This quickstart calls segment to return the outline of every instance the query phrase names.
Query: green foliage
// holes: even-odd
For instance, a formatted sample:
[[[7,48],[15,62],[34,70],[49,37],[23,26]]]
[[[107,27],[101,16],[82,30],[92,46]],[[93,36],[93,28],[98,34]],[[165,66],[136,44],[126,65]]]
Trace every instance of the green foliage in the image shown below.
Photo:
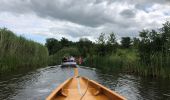
[[[114,33],[110,33],[110,35],[109,35],[107,43],[110,44],[116,44],[117,42],[116,43],[116,38]]]
[[[4,28],[5,29],[0,29],[0,71],[11,70],[21,68],[31,67],[35,67],[46,66],[47,64],[48,52],[47,48],[40,44],[32,41],[31,40],[27,40],[23,37],[18,37],[12,32]]]
[[[107,52],[110,53],[115,53],[117,48],[118,44],[116,40],[116,37],[114,33],[110,33],[109,37],[108,38],[107,45],[106,43]]]
[[[107,55],[103,57],[97,56],[95,56],[87,58],[87,59],[84,64],[88,66],[96,67],[97,68],[101,69],[105,71],[122,71],[120,70],[127,68],[125,69],[131,68],[134,64],[134,62],[138,59],[136,51],[125,49],[118,49],[116,53],[112,53],[111,55]]]
[[[103,33],[102,32],[98,38],[96,46],[96,49],[97,55],[101,56],[105,56],[112,53],[115,53],[118,46],[118,43],[116,42],[116,38],[114,33],[110,33],[107,39],[106,38],[105,34]]]
[[[69,46],[71,43],[72,42],[67,39],[63,37],[62,38],[60,42],[63,48],[64,47],[69,47]]]
[[[50,65],[54,65],[61,64],[61,59],[65,56],[79,56],[80,54],[77,48],[71,47],[67,47],[65,48],[64,48],[60,50],[55,54],[50,56],[49,59],[48,65],[49,64]]]
[[[140,32],[140,36],[141,40],[139,43],[138,49],[140,61],[139,62],[139,66],[135,68],[134,68],[136,73],[138,73],[144,75],[158,76],[169,77],[170,73],[167,69],[169,69],[170,63],[169,64],[170,58],[170,54],[169,50],[170,46],[169,44],[170,38],[170,23],[168,22],[166,22],[160,30],[160,31],[151,30],[151,31],[148,30],[144,30]]]
[[[57,40],[52,40],[57,42],[51,42],[47,41],[47,45],[49,52],[52,52],[50,58],[56,65],[57,58],[60,62],[62,56],[65,55],[69,55],[73,53],[68,53],[67,49],[72,48],[76,48],[75,52],[78,52],[78,56],[82,56],[84,59],[84,65],[95,67],[103,70],[110,71],[121,69],[124,71],[141,75],[148,76],[154,76],[170,77],[170,45],[170,22],[166,22],[161,29],[157,30],[159,31],[153,30],[142,30],[139,34],[139,38],[136,37],[131,40],[131,38],[129,37],[122,37],[121,41],[121,45],[116,42],[116,38],[114,33],[111,33],[107,38],[105,33],[101,33],[96,42],[94,43],[87,39],[88,38],[83,38],[81,39],[77,42],[72,42],[65,38],[63,38],[59,41]],[[73,51],[75,50],[70,50]]]
[[[63,37],[62,38],[59,42],[57,39],[51,38],[46,39],[46,44],[45,44],[48,49],[50,55],[52,55],[56,53],[63,48],[68,47],[74,46],[74,43]]]
[[[81,56],[85,57],[89,56],[93,54],[93,50],[92,50],[94,46],[94,45],[89,39],[85,38],[81,38],[76,44],[77,47],[81,55]]]
[[[62,47],[61,43],[57,40],[53,38],[50,38],[46,40],[46,44],[45,44],[48,49],[49,53],[49,55],[51,55],[59,51]]]
[[[121,42],[121,46],[124,48],[129,48],[131,44],[131,38],[129,37],[122,37]]]
[[[160,67],[164,67],[168,66],[167,63],[169,62],[168,59],[170,55],[168,42],[170,41],[169,36],[170,38],[170,35],[167,34],[170,34],[170,26],[169,22],[165,22],[167,23],[163,24],[163,27],[162,27],[160,32],[156,32],[155,30],[150,31],[148,30],[144,30],[141,32],[140,33],[141,40],[139,46],[139,51],[140,57],[141,63],[142,61],[145,65],[149,66],[153,66],[156,62],[159,66]],[[160,60],[155,61],[155,58]],[[157,65],[154,65],[154,67],[155,66]]]
[[[105,33],[101,33],[97,40],[98,45],[99,44],[103,44],[103,46],[106,42],[106,40]]]
[[[118,49],[117,52],[116,52],[111,55],[110,52],[106,52],[107,50],[105,49],[110,49],[105,45],[100,45],[100,50],[96,52],[102,52],[104,55],[102,57],[98,56],[94,56],[93,58],[89,58],[87,59],[85,64],[105,70],[112,71],[113,69],[120,68],[126,72],[135,73],[140,75],[158,77],[170,77],[170,70],[168,70],[170,65],[170,23],[166,22],[163,26],[158,32],[154,30],[148,31],[150,30],[142,30],[140,33],[140,39],[138,38],[134,38],[132,42],[133,48],[129,48],[131,45],[131,39],[128,37],[123,37],[121,43],[123,48],[122,49]],[[103,33],[101,35],[99,40],[103,40],[101,37],[103,37]],[[99,42],[100,44],[104,42]],[[118,67],[113,67],[113,66],[117,66]],[[95,44],[98,45],[99,45],[99,44]]]
[[[139,44],[140,42],[139,38],[135,38],[137,37],[133,38],[132,42],[133,46],[134,49],[138,49],[139,48]]]
[[[96,51],[97,55],[101,56],[105,56],[107,53],[106,40],[105,34],[103,33],[101,33],[97,40],[96,49]],[[109,43],[109,42],[108,41],[108,43]]]

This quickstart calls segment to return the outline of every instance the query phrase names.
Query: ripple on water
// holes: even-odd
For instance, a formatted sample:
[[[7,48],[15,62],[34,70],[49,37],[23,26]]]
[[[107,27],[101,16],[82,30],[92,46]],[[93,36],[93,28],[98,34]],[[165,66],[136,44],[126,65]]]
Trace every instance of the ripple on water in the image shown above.
[[[0,100],[6,99],[21,100],[40,100],[46,99],[44,98],[49,95],[49,93],[63,82],[68,78],[74,74],[72,68],[61,68],[58,66],[50,66],[45,68],[40,68],[36,70],[24,73],[22,73],[6,77],[5,75],[3,79],[0,79]],[[126,74],[122,74],[112,73],[113,74],[102,73],[101,71],[94,68],[85,67],[81,66],[80,68],[79,66],[79,74],[82,76],[88,77],[90,79],[94,80],[107,87],[113,90],[114,90],[127,98],[127,99],[132,100],[148,100],[152,98],[152,99],[159,100],[165,100],[169,97],[170,93],[170,80],[157,80],[149,78],[149,79]]]

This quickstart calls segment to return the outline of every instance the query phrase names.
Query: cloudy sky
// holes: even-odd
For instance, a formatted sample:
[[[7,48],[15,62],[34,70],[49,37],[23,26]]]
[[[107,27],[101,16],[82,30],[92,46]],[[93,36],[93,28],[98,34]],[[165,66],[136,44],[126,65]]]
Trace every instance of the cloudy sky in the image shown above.
[[[45,43],[45,39],[53,37],[53,38],[60,39],[61,37],[65,37],[73,41],[77,41],[80,38],[84,37],[88,38],[93,41],[98,37],[101,32],[108,34],[111,32],[114,32],[118,38],[125,36],[129,36],[131,37],[138,36],[138,32],[143,29],[155,29],[161,27],[162,23],[166,21],[170,21],[170,0],[0,0],[0,27],[5,27],[13,31],[18,35],[21,35],[33,40],[37,41],[41,43]]]

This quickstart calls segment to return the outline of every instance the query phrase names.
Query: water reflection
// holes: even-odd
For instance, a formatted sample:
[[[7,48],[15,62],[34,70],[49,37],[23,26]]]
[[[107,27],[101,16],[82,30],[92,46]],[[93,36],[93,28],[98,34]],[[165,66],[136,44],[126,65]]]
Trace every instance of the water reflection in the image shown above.
[[[60,68],[60,66],[49,66],[49,67],[37,69],[37,70],[15,74],[8,75],[2,76],[0,78],[0,100],[6,99],[13,100],[26,100],[24,99],[33,100],[44,100],[46,96],[48,96],[50,92],[63,82],[68,78],[74,74],[72,68]],[[127,99],[132,100],[148,100],[152,99],[157,100],[165,100],[170,99],[168,95],[170,95],[170,88],[169,83],[170,85],[170,80],[166,79],[167,80],[159,80],[148,78],[144,78],[138,77],[131,75],[112,73],[111,75],[109,74],[105,74],[98,70],[93,68],[83,67],[79,67],[79,75],[84,76],[94,80],[113,90],[114,90],[127,98]]]

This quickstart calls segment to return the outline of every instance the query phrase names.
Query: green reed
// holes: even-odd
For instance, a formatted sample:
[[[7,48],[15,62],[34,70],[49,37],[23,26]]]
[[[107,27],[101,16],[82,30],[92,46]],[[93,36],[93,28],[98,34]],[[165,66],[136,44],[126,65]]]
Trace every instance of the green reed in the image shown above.
[[[5,29],[0,29],[0,71],[13,70],[15,70],[19,68],[36,67],[45,66],[47,65],[48,55],[48,51],[46,47],[41,44],[35,42],[30,40],[28,40],[21,36],[17,36],[11,31],[4,28]]]

